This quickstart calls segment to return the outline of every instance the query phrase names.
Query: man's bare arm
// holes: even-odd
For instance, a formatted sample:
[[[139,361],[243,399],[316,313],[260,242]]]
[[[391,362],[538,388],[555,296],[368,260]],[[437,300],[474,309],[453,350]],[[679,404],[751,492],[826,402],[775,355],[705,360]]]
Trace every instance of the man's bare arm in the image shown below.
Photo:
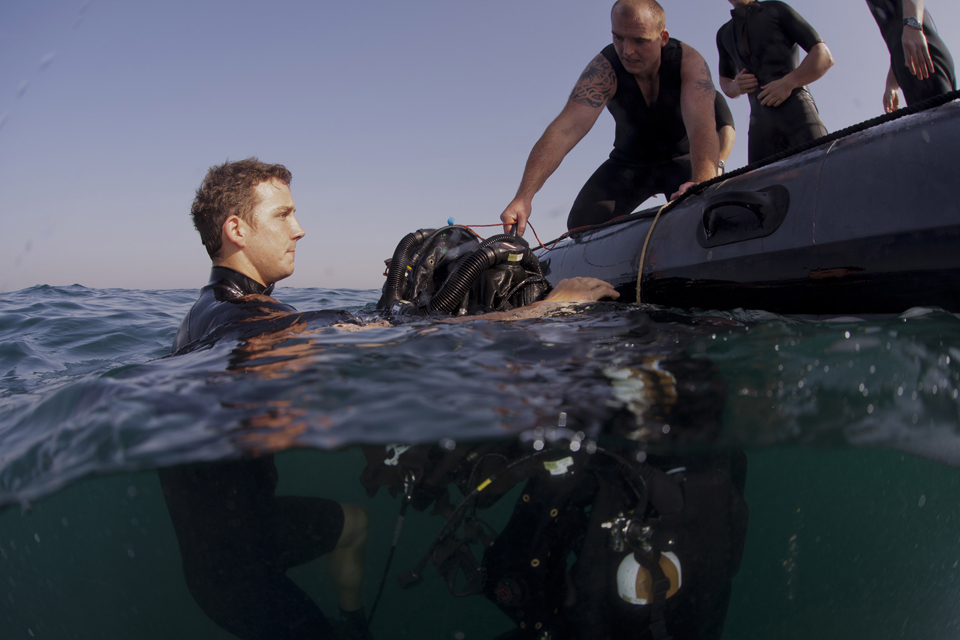
[[[796,69],[781,78],[763,86],[757,97],[763,105],[776,107],[781,105],[791,94],[793,90],[811,83],[821,78],[834,64],[834,60],[830,51],[825,43],[820,42],[809,51]]]
[[[505,230],[516,223],[518,234],[523,234],[532,209],[532,199],[570,151],[590,130],[608,101],[616,92],[616,75],[610,63],[602,54],[598,54],[582,73],[564,108],[533,147],[526,164],[520,186],[515,197],[501,215]]]
[[[603,298],[619,299],[620,294],[607,282],[591,277],[577,277],[561,280],[545,299],[510,311],[493,312],[475,316],[462,316],[443,320],[447,322],[460,322],[479,319],[498,321],[508,321],[540,317],[553,310],[568,304],[595,302]]]
[[[905,64],[918,79],[924,80],[930,77],[934,71],[934,67],[929,51],[929,47],[923,31],[904,25],[902,33],[902,43],[905,56]],[[924,5],[923,0],[902,0],[904,18],[914,17],[922,26],[924,17]]]
[[[677,197],[696,183],[711,179],[717,175],[719,154],[719,140],[717,135],[714,106],[716,92],[707,63],[696,50],[684,44],[683,58],[681,66],[681,113],[689,141],[692,170],[691,182],[685,183],[671,199]]]

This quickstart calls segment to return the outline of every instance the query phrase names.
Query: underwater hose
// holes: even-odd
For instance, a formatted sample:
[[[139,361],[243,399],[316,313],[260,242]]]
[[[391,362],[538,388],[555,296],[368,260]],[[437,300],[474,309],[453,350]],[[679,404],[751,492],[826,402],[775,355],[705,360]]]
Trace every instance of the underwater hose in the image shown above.
[[[408,507],[412,499],[413,492],[417,479],[413,473],[409,472],[404,479],[404,494],[401,505],[393,536],[392,543],[381,579],[370,613],[367,617],[366,623],[365,634],[368,632],[382,595],[390,568],[395,554],[403,527]]]

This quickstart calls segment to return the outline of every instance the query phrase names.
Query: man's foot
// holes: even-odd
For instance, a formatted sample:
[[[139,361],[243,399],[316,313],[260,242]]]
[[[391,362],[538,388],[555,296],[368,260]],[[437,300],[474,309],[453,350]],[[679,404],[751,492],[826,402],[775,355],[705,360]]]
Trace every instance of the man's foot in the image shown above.
[[[340,613],[339,618],[334,625],[337,635],[340,640],[373,640],[368,628],[368,620],[362,608],[358,610],[348,612],[340,609]]]

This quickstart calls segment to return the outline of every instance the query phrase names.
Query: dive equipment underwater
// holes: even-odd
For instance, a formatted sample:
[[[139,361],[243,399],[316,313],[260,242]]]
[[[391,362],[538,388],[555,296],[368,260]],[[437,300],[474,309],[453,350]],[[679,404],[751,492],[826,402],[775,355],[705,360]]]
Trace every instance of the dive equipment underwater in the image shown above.
[[[500,233],[484,240],[466,226],[450,225],[439,229],[422,229],[408,234],[401,240],[388,264],[387,277],[377,308],[389,311],[395,315],[425,315],[432,313],[463,315],[509,310],[540,300],[551,288],[543,276],[539,261],[522,237]]]
[[[385,483],[421,511],[430,508],[445,521],[418,564],[397,578],[404,589],[420,584],[427,564],[433,563],[452,596],[484,595],[517,625],[506,637],[519,640],[610,640],[623,637],[684,640],[720,638],[733,577],[740,563],[748,515],[742,493],[746,459],[741,453],[670,456],[643,455],[615,446],[601,447],[577,432],[568,443],[560,439],[533,451],[521,442],[445,447],[372,447],[365,451],[370,466],[362,474],[369,493]],[[519,491],[509,520],[499,533],[477,516],[477,509],[490,507],[515,486]],[[465,497],[454,508],[445,485],[453,482]],[[417,473],[416,487],[403,481],[412,469]]]

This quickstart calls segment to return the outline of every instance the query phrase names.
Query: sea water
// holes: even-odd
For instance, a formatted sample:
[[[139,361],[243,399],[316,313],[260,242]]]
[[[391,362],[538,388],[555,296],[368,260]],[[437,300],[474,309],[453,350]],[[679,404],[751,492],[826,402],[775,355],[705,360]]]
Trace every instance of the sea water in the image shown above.
[[[547,317],[510,323],[417,321],[356,331],[359,325],[332,327],[311,309],[349,309],[365,322],[375,322],[376,291],[278,288],[275,296],[306,312],[292,320],[211,342],[187,354],[168,356],[178,323],[197,295],[193,290],[145,291],[38,286],[0,297],[0,638],[232,638],[202,611],[187,588],[176,538],[156,469],[276,455],[280,495],[318,496],[365,506],[371,519],[362,599],[370,610],[390,552],[403,494],[382,486],[372,497],[360,479],[372,464],[368,453],[399,445],[454,452],[487,444],[521,457],[541,451],[617,451],[626,456],[701,455],[746,451],[749,526],[726,617],[724,638],[953,638],[960,635],[960,433],[960,320],[939,309],[913,309],[891,318],[796,319],[755,311],[705,313],[606,303],[567,308]],[[420,584],[403,590],[396,577],[417,564],[445,524],[432,508],[408,511],[370,630],[375,638],[493,638],[517,626],[485,596],[453,597],[431,563]],[[332,618],[337,599],[322,559],[290,569],[290,577]],[[518,501],[521,482],[482,512],[495,532],[505,528]],[[451,505],[464,498],[450,483]]]

